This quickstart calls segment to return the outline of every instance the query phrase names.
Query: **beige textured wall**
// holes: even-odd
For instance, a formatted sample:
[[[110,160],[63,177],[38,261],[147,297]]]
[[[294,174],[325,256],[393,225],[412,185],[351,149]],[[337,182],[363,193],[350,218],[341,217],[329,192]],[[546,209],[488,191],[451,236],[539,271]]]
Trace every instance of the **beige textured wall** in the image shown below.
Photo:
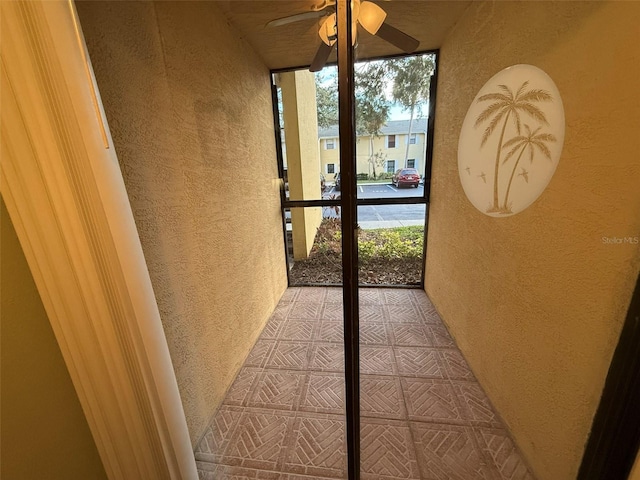
[[[82,479],[93,480],[106,479],[106,475],[70,377],[4,203],[0,200],[1,258],[1,324],[0,371],[2,396],[1,415],[2,460],[0,464],[0,477],[9,480],[26,480],[36,478],[45,478],[53,480]]]
[[[289,189],[289,199],[294,200],[316,200],[322,197],[320,189],[320,161],[318,151],[318,134],[315,77],[309,70],[298,70],[278,75],[278,84],[281,88],[285,141],[287,148],[287,173]],[[322,220],[322,209],[315,207],[309,208],[296,208],[291,210],[291,221],[294,259],[298,260],[307,258],[313,246],[317,230]]]
[[[213,2],[159,2],[79,2],[77,6],[122,170],[162,318],[193,444],[199,438],[286,286],[286,278],[272,114],[269,71],[246,44],[229,26]]]
[[[441,48],[427,260],[426,289],[485,389],[514,435],[540,480],[569,480],[575,477],[603,384],[640,265],[640,245],[604,245],[602,237],[640,236],[640,136],[640,90],[637,83],[640,76],[640,2],[509,2],[472,2]],[[515,217],[499,219],[487,217],[475,209],[463,194],[457,171],[457,142],[464,116],[476,93],[491,76],[509,65],[528,62],[545,70],[555,81],[563,97],[567,126],[564,150],[555,175],[546,191],[532,206]]]

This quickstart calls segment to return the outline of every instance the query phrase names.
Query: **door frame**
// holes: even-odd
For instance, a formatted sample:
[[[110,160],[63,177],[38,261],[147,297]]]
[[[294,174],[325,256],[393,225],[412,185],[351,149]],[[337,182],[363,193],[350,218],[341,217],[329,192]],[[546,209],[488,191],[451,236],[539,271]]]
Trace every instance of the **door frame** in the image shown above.
[[[597,480],[601,479],[620,480],[627,479],[632,469],[640,448],[640,372],[640,275],[637,280],[620,337],[612,358],[599,405],[594,418],[590,435],[583,456],[577,480]]]
[[[53,2],[0,2],[3,42],[1,54],[2,95],[0,189],[17,234],[108,477],[113,480],[141,478],[194,480],[198,477],[182,404],[148,271],[73,1]]]
[[[401,57],[407,57],[428,54],[433,55],[435,68],[431,78],[428,116],[425,143],[425,167],[424,188],[422,196],[382,198],[356,198],[356,206],[363,206],[425,204],[425,217],[422,259],[426,260],[426,255],[430,196],[433,154],[433,147],[437,93],[439,49],[431,49],[408,54],[401,54],[372,58],[368,60],[378,60]],[[285,256],[288,286],[320,286],[335,287],[341,284],[323,283],[291,283],[290,272],[291,267],[287,241],[287,226],[285,212],[293,208],[305,208],[312,207],[323,208],[328,207],[332,208],[343,207],[342,199],[345,191],[341,191],[340,199],[292,200],[286,197],[284,174],[284,162],[282,150],[282,126],[280,122],[279,104],[275,75],[309,68],[306,66],[270,70],[272,85],[272,103],[278,172],[281,184],[281,206]],[[420,284],[402,285],[376,284],[362,284],[361,287],[404,288],[417,288],[424,289],[425,269],[423,265]],[[340,130],[339,143],[342,152],[340,140],[342,133]],[[341,172],[344,167],[341,160]]]

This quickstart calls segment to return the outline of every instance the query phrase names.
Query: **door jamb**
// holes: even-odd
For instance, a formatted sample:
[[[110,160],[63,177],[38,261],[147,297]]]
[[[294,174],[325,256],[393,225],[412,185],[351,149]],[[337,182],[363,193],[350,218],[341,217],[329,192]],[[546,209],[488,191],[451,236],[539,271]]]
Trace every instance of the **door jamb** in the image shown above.
[[[180,396],[149,275],[126,192],[72,0],[64,2],[0,2],[3,36],[13,41],[4,42],[1,54],[2,95],[1,154],[1,191],[109,479],[155,478],[197,480],[197,471]]]
[[[590,436],[584,452],[577,480],[596,480],[605,478],[609,480],[624,480],[628,478],[637,456],[640,445],[640,364],[640,277],[639,275],[631,300],[618,343],[613,355],[598,408],[595,415]]]

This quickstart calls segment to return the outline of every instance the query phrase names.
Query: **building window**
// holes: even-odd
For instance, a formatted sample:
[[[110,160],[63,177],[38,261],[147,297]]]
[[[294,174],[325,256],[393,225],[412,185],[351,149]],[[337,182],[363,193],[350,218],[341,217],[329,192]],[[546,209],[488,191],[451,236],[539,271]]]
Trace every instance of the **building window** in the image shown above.
[[[407,168],[417,168],[416,165],[416,160],[414,159],[408,159],[407,162]]]
[[[417,142],[417,134],[413,133],[409,136],[409,144],[416,144]]]
[[[335,164],[331,163],[332,164],[327,164],[327,174],[334,174],[335,172]]]
[[[325,142],[325,149],[329,150],[331,149],[335,149],[335,140],[333,139],[326,139]]]
[[[396,135],[388,135],[387,138],[387,148],[395,148],[396,146]]]
[[[387,160],[386,168],[386,172],[389,173],[394,173],[396,168],[395,167],[395,160]]]

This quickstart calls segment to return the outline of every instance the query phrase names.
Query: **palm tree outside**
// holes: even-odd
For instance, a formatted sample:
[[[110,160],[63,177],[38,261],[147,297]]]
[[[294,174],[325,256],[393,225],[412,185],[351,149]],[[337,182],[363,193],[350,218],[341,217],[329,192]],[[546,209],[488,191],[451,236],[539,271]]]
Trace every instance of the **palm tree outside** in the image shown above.
[[[405,110],[410,112],[409,126],[405,152],[404,165],[406,165],[409,154],[410,141],[414,119],[416,113],[421,114],[421,106],[425,104],[429,99],[430,87],[431,78],[435,70],[434,59],[432,55],[418,55],[420,56],[406,57],[388,60],[389,70],[393,78],[393,83],[392,94],[394,101],[398,102]]]
[[[535,151],[538,150],[547,158],[551,161],[551,152],[547,145],[550,142],[556,142],[556,137],[549,133],[538,133],[542,127],[538,127],[536,130],[532,131],[528,125],[524,124],[526,135],[518,135],[505,142],[502,148],[505,149],[511,148],[504,157],[503,165],[509,161],[519,149],[520,152],[513,166],[507,187],[502,207],[500,209],[500,213],[508,214],[512,213],[511,206],[508,201],[512,184],[516,170],[525,151],[529,150],[529,159],[531,164],[533,163]]]
[[[540,89],[525,90],[530,82],[525,81],[515,93],[506,85],[498,85],[500,91],[483,95],[478,98],[476,102],[493,102],[477,116],[474,127],[476,127],[491,119],[482,136],[481,145],[482,148],[502,121],[502,126],[497,146],[494,171],[493,196],[493,203],[486,212],[491,213],[504,213],[503,208],[499,203],[499,191],[498,186],[501,155],[504,144],[504,137],[509,120],[512,119],[519,137],[522,129],[521,114],[526,114],[544,125],[549,125],[544,112],[534,102],[551,101],[552,97],[547,91]]]

